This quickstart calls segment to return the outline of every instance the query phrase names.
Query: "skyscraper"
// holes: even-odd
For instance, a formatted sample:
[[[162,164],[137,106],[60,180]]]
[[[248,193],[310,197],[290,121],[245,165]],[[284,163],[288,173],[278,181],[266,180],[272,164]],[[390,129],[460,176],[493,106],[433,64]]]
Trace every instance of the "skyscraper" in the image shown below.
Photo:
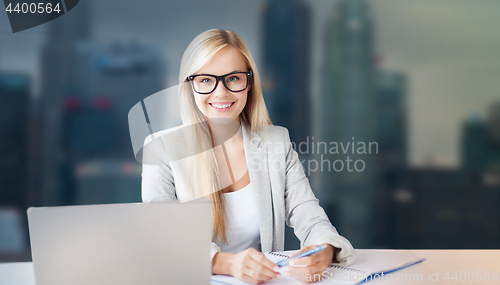
[[[344,0],[339,2],[332,14],[332,18],[327,27],[326,42],[326,57],[322,97],[321,118],[322,141],[329,142],[355,143],[362,142],[366,144],[376,141],[376,121],[374,87],[374,68],[373,23],[367,2],[363,0]],[[349,151],[348,153],[341,152],[337,154],[326,153],[325,158],[332,162],[339,160],[343,162],[344,168],[337,164],[337,169],[323,175],[322,187],[328,197],[328,204],[335,209],[337,221],[335,223],[341,232],[351,241],[354,246],[363,248],[375,246],[373,240],[373,235],[377,219],[375,215],[373,202],[375,197],[375,177],[376,165],[374,161],[375,154],[361,154]],[[364,162],[365,168],[361,171],[348,171],[346,165],[349,159],[351,164],[358,160]]]
[[[90,0],[76,6],[70,13],[49,23],[49,34],[41,54],[42,70],[41,115],[43,140],[41,166],[42,187],[41,204],[45,206],[75,203],[78,196],[77,189],[85,189],[79,186],[81,176],[74,176],[75,170],[81,165],[94,165],[100,161],[106,164],[125,163],[134,160],[128,129],[128,112],[131,107],[142,99],[161,90],[163,86],[162,59],[158,48],[135,42],[129,44],[111,43],[97,43],[91,40],[90,23]],[[140,183],[135,183],[136,191],[140,193]],[[113,174],[108,179],[121,179]],[[113,202],[111,199],[101,203]]]
[[[310,76],[311,20],[310,9],[303,0],[270,0],[265,2],[262,18],[262,85],[267,107],[273,124],[286,127],[289,131],[290,139],[296,145],[302,142],[306,142],[308,136],[311,136],[312,125],[310,86]],[[295,236],[292,229],[287,227],[285,234],[286,239],[285,250],[300,247],[300,243]],[[299,153],[302,159],[308,155]]]
[[[488,170],[495,171],[500,173],[500,100],[491,105],[488,115],[487,122],[490,138],[489,152],[490,158],[490,162],[488,166],[487,165]]]
[[[108,134],[114,138],[108,138],[114,141],[111,149],[101,151],[99,155],[124,159],[134,159],[130,138],[128,123],[128,112],[134,105],[143,99],[163,89],[165,77],[163,65],[163,59],[159,47],[138,42],[115,42],[102,44],[93,42],[86,42],[77,45],[75,55],[76,61],[74,69],[79,79],[74,87],[76,93],[68,95],[68,100],[72,98],[81,103],[84,109],[101,110],[106,109],[111,116],[104,121],[111,125],[107,129]],[[100,113],[94,112],[94,116]],[[90,117],[88,122],[92,123]]]
[[[464,169],[476,171],[491,171],[500,172],[500,102],[497,102],[490,107],[486,120],[482,120],[479,115],[475,114],[471,115],[463,124],[463,129],[461,147],[462,161],[462,165]]]
[[[376,135],[379,151],[375,159],[376,164],[377,190],[377,199],[373,202],[377,207],[376,212],[380,218],[377,228],[377,232],[373,232],[373,235],[377,236],[379,243],[384,247],[388,247],[395,246],[392,228],[394,219],[393,212],[391,207],[394,193],[393,189],[397,187],[398,181],[408,167],[408,145],[407,140],[408,131],[407,84],[407,78],[403,73],[392,71],[378,71],[376,81],[375,103],[376,125]]]
[[[498,205],[500,184],[500,176],[488,177],[479,172],[456,169],[446,169],[414,168],[403,171],[398,182],[391,190],[392,197],[389,201],[391,214],[388,231],[391,238],[390,247],[397,249],[409,248],[424,249],[495,249],[500,245],[500,233],[498,225],[500,218]]]
[[[27,181],[26,176],[28,173],[28,136],[29,100],[30,80],[28,76],[23,74],[5,73],[0,73],[0,122],[0,165],[0,206],[10,206],[23,209],[26,205]]]
[[[89,10],[90,1],[81,1],[71,12],[48,23],[49,32],[41,53],[41,114],[42,126],[41,185],[40,204],[47,206],[65,204],[63,190],[61,169],[64,162],[63,144],[63,105],[65,94],[69,92],[78,79],[74,69],[75,61],[75,47],[77,43],[90,40]]]
[[[487,127],[478,114],[473,114],[463,123],[462,130],[461,150],[462,154],[462,167],[468,170],[479,171],[484,170],[488,157],[487,153],[488,139],[488,129]]]
[[[270,0],[265,3],[263,14],[262,34],[263,38],[262,45],[263,55],[262,59],[263,65],[263,89],[270,116],[274,124],[287,127],[290,133],[291,141],[298,143],[306,141],[306,137],[311,135],[311,101],[309,87],[310,73],[311,20],[309,7],[301,0]]]
[[[27,253],[27,233],[23,228],[27,221],[25,211],[28,206],[28,181],[27,177],[29,165],[28,155],[29,143],[29,131],[30,90],[31,80],[27,75],[15,73],[0,73],[0,180],[0,262],[10,261],[25,260],[30,257]]]
[[[407,92],[407,79],[405,75],[401,73],[392,71],[379,71],[377,74],[376,88],[375,109],[377,119],[376,122],[376,135],[379,146],[379,151],[377,158],[379,167],[378,172],[390,169],[394,170],[407,166],[407,150],[408,146],[407,141],[407,115],[408,115],[406,90]]]
[[[75,204],[97,203],[140,202],[140,186],[141,180],[140,171],[127,171],[139,167],[134,157],[128,126],[128,112],[137,102],[163,89],[163,81],[164,77],[162,59],[159,48],[151,45],[135,42],[102,44],[88,42],[77,45],[75,56],[76,60],[75,67],[79,80],[74,87],[75,92],[67,95],[65,121],[67,125],[65,135],[67,156],[70,162],[68,176],[72,178],[68,188],[73,189],[72,200]]]

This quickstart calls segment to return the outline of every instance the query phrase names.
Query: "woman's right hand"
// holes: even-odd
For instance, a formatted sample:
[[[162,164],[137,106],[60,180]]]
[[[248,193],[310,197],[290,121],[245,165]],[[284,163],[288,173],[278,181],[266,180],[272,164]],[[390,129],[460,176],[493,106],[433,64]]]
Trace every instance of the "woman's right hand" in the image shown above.
[[[219,252],[214,256],[213,273],[216,274],[224,274],[224,272],[237,278],[245,282],[255,284],[261,284],[265,281],[275,278],[279,278],[282,276],[278,273],[279,267],[264,256],[264,254],[253,248],[249,248],[239,253],[235,254]],[[221,269],[223,270],[216,270]]]

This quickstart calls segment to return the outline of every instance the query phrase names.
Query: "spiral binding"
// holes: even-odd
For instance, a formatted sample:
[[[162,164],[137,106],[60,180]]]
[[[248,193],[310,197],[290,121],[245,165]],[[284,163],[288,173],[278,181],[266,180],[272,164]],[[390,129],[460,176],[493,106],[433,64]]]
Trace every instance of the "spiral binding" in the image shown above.
[[[268,254],[284,258],[284,259],[288,259],[290,257],[286,255],[273,252],[268,252]]]
[[[364,274],[364,271],[352,268],[349,268],[336,265],[333,264],[328,266],[330,268],[341,269],[339,270],[354,271],[363,272]]]

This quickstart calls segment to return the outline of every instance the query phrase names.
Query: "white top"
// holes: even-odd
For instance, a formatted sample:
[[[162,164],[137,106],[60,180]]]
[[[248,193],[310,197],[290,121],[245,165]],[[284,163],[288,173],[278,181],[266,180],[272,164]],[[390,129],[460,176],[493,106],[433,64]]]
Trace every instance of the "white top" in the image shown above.
[[[251,247],[259,250],[260,238],[260,231],[257,208],[254,195],[254,190],[250,183],[242,189],[224,194],[227,203],[228,225],[227,229],[228,243],[227,245],[218,243],[218,245],[223,252],[237,253]]]

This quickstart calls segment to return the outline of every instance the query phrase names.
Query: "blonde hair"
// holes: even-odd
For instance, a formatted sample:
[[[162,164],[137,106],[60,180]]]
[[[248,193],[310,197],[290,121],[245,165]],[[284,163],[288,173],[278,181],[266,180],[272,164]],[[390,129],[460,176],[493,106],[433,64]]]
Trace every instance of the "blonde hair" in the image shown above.
[[[219,171],[212,147],[212,136],[206,118],[198,108],[196,104],[193,92],[187,82],[187,76],[194,74],[220,50],[225,47],[231,46],[239,50],[248,68],[252,70],[253,75],[250,81],[246,105],[240,115],[243,121],[250,125],[251,132],[260,132],[265,130],[265,126],[271,124],[267,109],[264,102],[258,70],[248,48],[242,39],[234,32],[230,30],[212,29],[199,34],[189,45],[183,55],[181,62],[179,80],[181,84],[179,98],[181,112],[184,123],[193,127],[188,143],[198,155],[192,157],[189,166],[189,173],[186,173],[186,180],[192,191],[197,191],[196,197],[209,197],[212,202],[213,230],[213,240],[220,239],[223,243],[227,243],[226,227],[227,223],[227,216],[224,197],[220,191]],[[213,151],[203,151],[208,149]]]

